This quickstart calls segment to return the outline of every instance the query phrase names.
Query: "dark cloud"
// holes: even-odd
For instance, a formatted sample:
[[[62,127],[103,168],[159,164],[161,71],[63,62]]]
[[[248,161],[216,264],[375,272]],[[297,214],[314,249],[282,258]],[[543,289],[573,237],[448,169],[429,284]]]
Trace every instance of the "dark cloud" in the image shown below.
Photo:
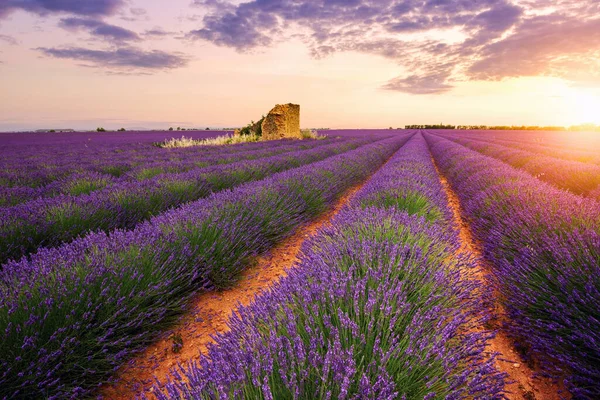
[[[60,21],[61,27],[71,30],[80,30],[82,29],[87,31],[94,37],[113,42],[137,41],[141,39],[136,33],[127,29],[117,26],[109,24],[99,20],[83,18],[65,18]]]
[[[0,34],[0,41],[2,41],[11,45],[18,45],[19,43],[19,41],[15,38],[9,35]]]
[[[598,62],[600,50],[600,3],[596,0],[441,0],[253,0],[237,4],[220,0],[195,0],[192,4],[206,11],[199,28],[188,33],[187,38],[205,40],[243,52],[276,44],[302,32],[302,37],[314,57],[325,57],[335,52],[350,51],[373,54],[391,59],[412,72],[389,81],[383,88],[417,94],[432,94],[445,92],[451,89],[453,80],[491,80],[512,77],[549,75],[577,81],[600,81],[600,67]]]
[[[84,16],[105,16],[114,14],[117,10],[125,4],[125,0],[0,0],[0,18],[13,11],[22,10],[35,13],[41,15],[45,15],[57,13],[66,13]]]
[[[114,50],[97,50],[75,47],[67,48],[36,48],[45,55],[56,58],[73,60],[85,63],[84,65],[92,67],[102,68],[111,73],[139,73],[141,74],[174,69],[186,66],[188,62],[188,58],[180,53],[170,53],[157,50],[147,51],[131,47],[121,48]]]

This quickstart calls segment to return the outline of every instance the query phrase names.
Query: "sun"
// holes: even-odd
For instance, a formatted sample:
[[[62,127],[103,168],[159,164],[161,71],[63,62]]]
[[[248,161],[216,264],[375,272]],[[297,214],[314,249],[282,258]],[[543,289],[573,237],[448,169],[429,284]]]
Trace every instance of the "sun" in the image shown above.
[[[600,95],[581,90],[574,89],[568,97],[570,112],[570,117],[574,124],[585,124],[589,123],[596,124],[600,124]]]

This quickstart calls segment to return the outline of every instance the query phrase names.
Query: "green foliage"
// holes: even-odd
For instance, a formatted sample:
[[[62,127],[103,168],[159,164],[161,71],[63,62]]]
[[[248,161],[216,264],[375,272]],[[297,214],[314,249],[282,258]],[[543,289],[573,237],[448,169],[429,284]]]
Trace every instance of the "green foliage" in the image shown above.
[[[251,121],[251,123],[244,127],[240,129],[239,134],[242,136],[252,135],[257,136],[262,136],[262,124],[265,118],[264,114],[261,119],[255,123],[254,121]]]
[[[107,186],[108,182],[107,180],[95,179],[91,180],[85,179],[80,179],[69,184],[66,190],[67,193],[76,196],[84,194],[88,194],[96,190],[103,188]]]
[[[95,130],[98,132],[106,132],[106,131],[103,127],[99,127]]]
[[[424,218],[429,222],[439,221],[443,216],[442,212],[422,194],[409,190],[394,189],[390,190],[376,192],[371,196],[362,201],[363,208],[371,206],[376,206],[382,208],[395,208],[399,210],[405,211],[410,215],[416,215]]]

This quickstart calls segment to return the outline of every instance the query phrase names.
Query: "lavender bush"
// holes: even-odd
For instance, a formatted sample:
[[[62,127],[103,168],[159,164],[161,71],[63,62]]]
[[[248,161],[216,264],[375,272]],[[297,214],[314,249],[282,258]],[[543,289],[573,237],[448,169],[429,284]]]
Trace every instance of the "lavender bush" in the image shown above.
[[[18,258],[31,252],[42,246],[48,247],[55,246],[92,231],[102,230],[107,231],[119,228],[132,228],[141,221],[175,206],[204,197],[212,192],[230,188],[245,182],[261,179],[273,173],[285,170],[325,158],[355,148],[369,141],[361,139],[355,139],[332,143],[307,150],[296,151],[259,159],[209,167],[178,174],[158,175],[151,179],[116,184],[87,195],[64,195],[53,198],[36,200],[13,207],[0,208],[0,262]]]
[[[42,249],[28,258],[8,263],[0,273],[0,398],[79,398],[88,396],[95,386],[105,381],[132,353],[146,345],[181,312],[190,294],[231,285],[244,267],[257,255],[330,206],[345,189],[369,175],[409,138],[404,135],[370,144],[306,166],[273,175],[267,179],[220,192],[157,216],[130,231],[118,230],[111,233],[94,233],[54,249]]]
[[[298,150],[313,148],[334,140],[327,140],[322,143],[311,141],[300,142],[289,140],[283,140],[276,143],[262,143],[258,146],[228,146],[215,149],[198,148],[190,151],[160,150],[153,148],[113,148],[109,151],[91,155],[86,153],[49,155],[41,162],[18,160],[5,161],[3,170],[6,183],[0,186],[0,205],[15,205],[29,200],[66,194],[77,195],[77,191],[73,194],[72,185],[93,183],[99,179],[103,181],[104,185],[95,185],[82,193],[89,193],[94,190],[112,184],[150,179],[160,174],[169,174],[185,172],[199,168],[261,158]]]
[[[565,381],[575,398],[591,399],[600,398],[600,281],[600,209],[597,202],[560,190],[508,165],[447,140],[431,135],[427,135],[434,156],[458,195],[477,235],[484,243],[485,254],[494,266],[495,284],[508,313],[508,330],[547,370],[566,377]]]
[[[582,149],[573,143],[565,142],[564,137],[573,137],[574,134],[566,134],[562,131],[563,140],[557,142],[550,140],[546,136],[548,132],[530,137],[523,132],[517,131],[510,134],[503,132],[499,135],[484,131],[455,131],[454,133],[446,131],[440,134],[447,138],[454,138],[473,139],[492,143],[550,156],[569,160],[596,164],[600,164],[600,156],[597,150],[591,150],[589,149],[600,148],[600,143],[589,143]]]
[[[468,258],[455,258],[456,234],[449,219],[450,213],[423,137],[418,135],[402,148],[385,167],[372,178],[351,203],[326,227],[304,245],[301,259],[279,283],[231,316],[229,332],[216,336],[216,342],[199,361],[176,371],[176,379],[162,388],[157,386],[154,391],[159,400],[178,399],[457,399],[467,398],[484,399],[502,398],[504,376],[493,369],[493,357],[486,360],[481,356],[489,333],[472,333],[468,327],[482,315],[474,295],[477,282],[462,278],[459,271],[473,267]],[[423,197],[423,201],[415,203],[414,199],[417,194]]]
[[[558,187],[583,195],[591,197],[600,186],[600,166],[581,162],[561,159],[543,155],[533,152],[517,149],[483,141],[455,137],[451,139],[469,148],[491,157],[496,158],[518,168],[525,170],[541,180],[546,181]]]

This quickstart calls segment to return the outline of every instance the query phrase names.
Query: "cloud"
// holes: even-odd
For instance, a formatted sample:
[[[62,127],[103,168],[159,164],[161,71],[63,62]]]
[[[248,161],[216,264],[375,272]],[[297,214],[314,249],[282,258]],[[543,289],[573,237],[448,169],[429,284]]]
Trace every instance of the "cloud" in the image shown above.
[[[146,9],[137,7],[132,7],[127,10],[120,13],[121,17],[119,19],[130,22],[149,20],[148,13]]]
[[[144,74],[184,67],[188,64],[189,59],[180,53],[170,53],[157,50],[147,51],[131,47],[127,47],[107,50],[97,50],[77,47],[59,48],[46,48],[42,47],[36,49],[45,55],[53,58],[66,59],[84,62],[86,66],[98,68],[102,68],[112,73],[125,73]]]
[[[19,43],[19,41],[15,38],[11,36],[2,34],[0,34],[0,41],[2,41],[9,44],[10,45],[18,45]]]
[[[11,11],[21,10],[34,13],[41,15],[45,15],[59,13],[65,13],[83,16],[106,16],[114,14],[117,10],[125,4],[126,0],[2,0],[0,3],[0,17],[7,16]]]
[[[415,94],[435,94],[450,91],[455,80],[494,80],[512,77],[535,76],[555,76],[578,82],[600,81],[600,66],[598,62],[600,52],[600,3],[596,0],[322,0],[253,0],[244,2],[217,0],[195,0],[192,5],[205,11],[201,26],[187,33],[188,39],[209,41],[216,45],[232,48],[240,52],[247,52],[275,45],[299,34],[314,57],[326,57],[334,53],[350,51],[376,55],[393,60],[410,72],[390,80],[383,88]]]
[[[451,84],[446,83],[449,77],[449,74],[441,72],[430,75],[421,75],[415,74],[404,77],[399,77],[391,80],[383,86],[384,89],[405,92],[411,94],[439,94],[447,92],[453,88]]]
[[[384,85],[384,89],[401,91],[413,94],[430,94],[446,92],[453,87],[448,81],[452,78],[454,66],[448,67],[448,60],[458,60],[460,49],[442,40],[435,42],[425,38],[424,33],[451,31],[462,31],[469,39],[485,37],[480,42],[485,43],[498,38],[519,20],[523,12],[521,8],[505,1],[491,0],[474,1],[470,0],[379,0],[256,0],[236,5],[229,3],[223,8],[223,0],[196,0],[193,5],[204,8],[209,12],[202,18],[203,26],[188,33],[187,38],[209,41],[219,46],[231,47],[242,53],[269,46],[288,39],[290,35],[300,32],[313,57],[325,57],[336,52],[351,51],[376,55],[391,59],[403,66],[420,72],[394,78]],[[421,33],[422,40],[407,36]]]
[[[83,18],[77,18],[65,18],[60,21],[60,26],[69,30],[79,30],[83,29],[88,31],[93,36],[105,40],[114,42],[139,41],[140,37],[134,32],[124,28],[106,23],[99,20]]]
[[[472,78],[486,80],[498,80],[507,77],[530,76],[544,75],[562,77],[579,80],[577,72],[596,70],[598,76],[600,71],[597,61],[600,54],[600,17],[589,21],[556,15],[534,17],[519,25],[512,35],[501,41],[485,45],[480,52],[481,58],[469,67],[468,72]]]
[[[145,9],[141,8],[130,8],[129,10],[131,14],[139,17],[147,15],[147,11]]]
[[[159,27],[155,27],[155,28],[148,30],[144,32],[144,36],[152,38],[161,38],[174,35],[176,34],[175,32],[167,31]]]

